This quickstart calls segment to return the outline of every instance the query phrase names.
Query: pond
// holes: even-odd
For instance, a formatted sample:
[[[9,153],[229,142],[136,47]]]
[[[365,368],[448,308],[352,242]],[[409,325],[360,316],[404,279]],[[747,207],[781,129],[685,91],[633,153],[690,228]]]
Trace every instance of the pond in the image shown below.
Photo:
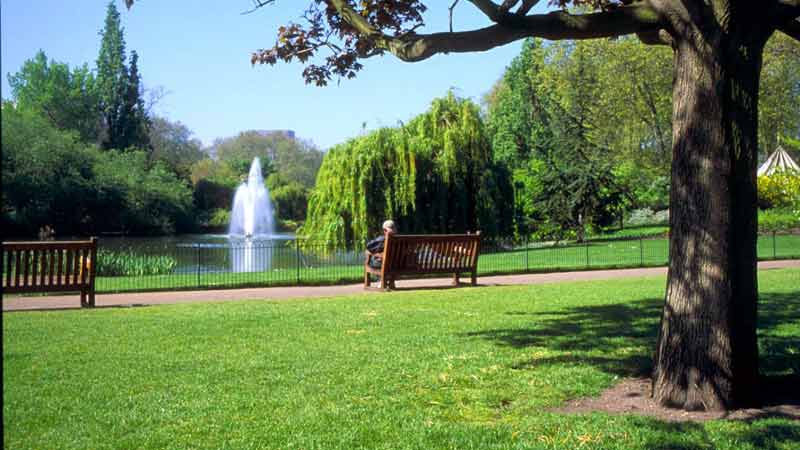
[[[178,263],[172,273],[217,272],[261,272],[276,269],[287,269],[297,267],[298,263],[302,265],[310,256],[300,249],[293,234],[276,234],[251,238],[231,237],[227,235],[199,234],[155,237],[134,237],[100,236],[99,241],[99,249],[117,252],[128,251],[138,255],[161,256],[172,256]]]

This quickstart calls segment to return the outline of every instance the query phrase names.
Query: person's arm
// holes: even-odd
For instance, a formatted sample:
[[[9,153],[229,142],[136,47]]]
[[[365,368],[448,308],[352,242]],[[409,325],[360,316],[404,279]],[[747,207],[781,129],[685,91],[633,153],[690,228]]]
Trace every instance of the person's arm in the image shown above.
[[[384,236],[380,236],[368,242],[366,246],[367,251],[373,254],[382,253],[383,251],[385,238]]]

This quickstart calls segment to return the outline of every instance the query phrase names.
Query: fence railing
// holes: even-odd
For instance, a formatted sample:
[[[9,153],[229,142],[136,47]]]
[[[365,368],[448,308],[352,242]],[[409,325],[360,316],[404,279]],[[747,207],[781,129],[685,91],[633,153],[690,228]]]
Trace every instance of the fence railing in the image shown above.
[[[238,287],[335,284],[359,281],[363,276],[363,246],[352,246],[332,251],[322,242],[294,239],[163,245],[110,250],[104,247],[100,238],[101,255],[98,262],[96,287],[99,292],[115,292],[229,288]],[[582,243],[570,242],[563,243],[539,242],[509,238],[484,238],[478,266],[479,275],[634,267],[663,266],[668,262],[668,240],[664,237],[635,237],[615,240],[590,240]],[[783,259],[800,258],[800,234],[784,234],[773,233],[758,236],[758,259]],[[129,266],[104,264],[104,258],[110,258],[112,253],[116,260],[130,260]]]

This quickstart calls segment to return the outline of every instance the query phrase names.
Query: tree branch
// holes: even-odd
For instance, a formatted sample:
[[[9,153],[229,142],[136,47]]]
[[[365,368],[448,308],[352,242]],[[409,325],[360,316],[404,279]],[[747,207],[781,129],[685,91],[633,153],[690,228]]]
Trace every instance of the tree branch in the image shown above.
[[[778,30],[798,41],[800,41],[800,21],[794,19],[777,27]]]
[[[673,39],[666,30],[662,29],[657,30],[650,30],[636,33],[637,37],[643,44],[650,45],[663,45],[672,46],[674,42]]]
[[[471,3],[486,16],[493,22],[498,23],[500,22],[500,18],[502,14],[500,10],[500,7],[493,2],[489,0],[467,0]]]
[[[645,3],[637,3],[608,11],[588,14],[573,15],[562,11],[546,14],[523,16],[507,14],[500,24],[472,31],[435,33],[426,35],[410,34],[403,36],[388,36],[371,26],[364,18],[351,8],[347,0],[329,0],[341,17],[364,37],[373,41],[378,48],[387,50],[403,61],[412,62],[421,61],[439,53],[485,51],[527,37],[539,37],[552,40],[603,38],[657,30],[662,27],[658,12]],[[490,1],[469,0],[474,4],[480,3],[487,7],[494,4]]]

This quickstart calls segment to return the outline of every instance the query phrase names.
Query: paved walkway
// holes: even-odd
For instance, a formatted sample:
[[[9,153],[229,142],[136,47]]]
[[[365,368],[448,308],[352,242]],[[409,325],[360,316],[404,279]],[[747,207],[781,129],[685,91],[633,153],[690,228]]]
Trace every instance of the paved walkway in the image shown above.
[[[111,307],[168,304],[199,302],[219,302],[241,300],[275,300],[299,298],[326,297],[361,294],[366,292],[360,284],[333,286],[303,286],[256,288],[221,290],[153,292],[140,293],[96,294],[96,307]],[[666,275],[666,267],[632,269],[511,275],[478,277],[479,286],[516,285],[554,283],[567,281],[596,280]],[[67,295],[27,297],[14,296],[4,297],[2,303],[3,311],[46,310],[79,308],[79,295]],[[401,280],[397,282],[397,291],[443,287],[449,287],[450,278],[415,280]],[[759,261],[759,269],[763,270],[777,268],[800,268],[800,260]]]

